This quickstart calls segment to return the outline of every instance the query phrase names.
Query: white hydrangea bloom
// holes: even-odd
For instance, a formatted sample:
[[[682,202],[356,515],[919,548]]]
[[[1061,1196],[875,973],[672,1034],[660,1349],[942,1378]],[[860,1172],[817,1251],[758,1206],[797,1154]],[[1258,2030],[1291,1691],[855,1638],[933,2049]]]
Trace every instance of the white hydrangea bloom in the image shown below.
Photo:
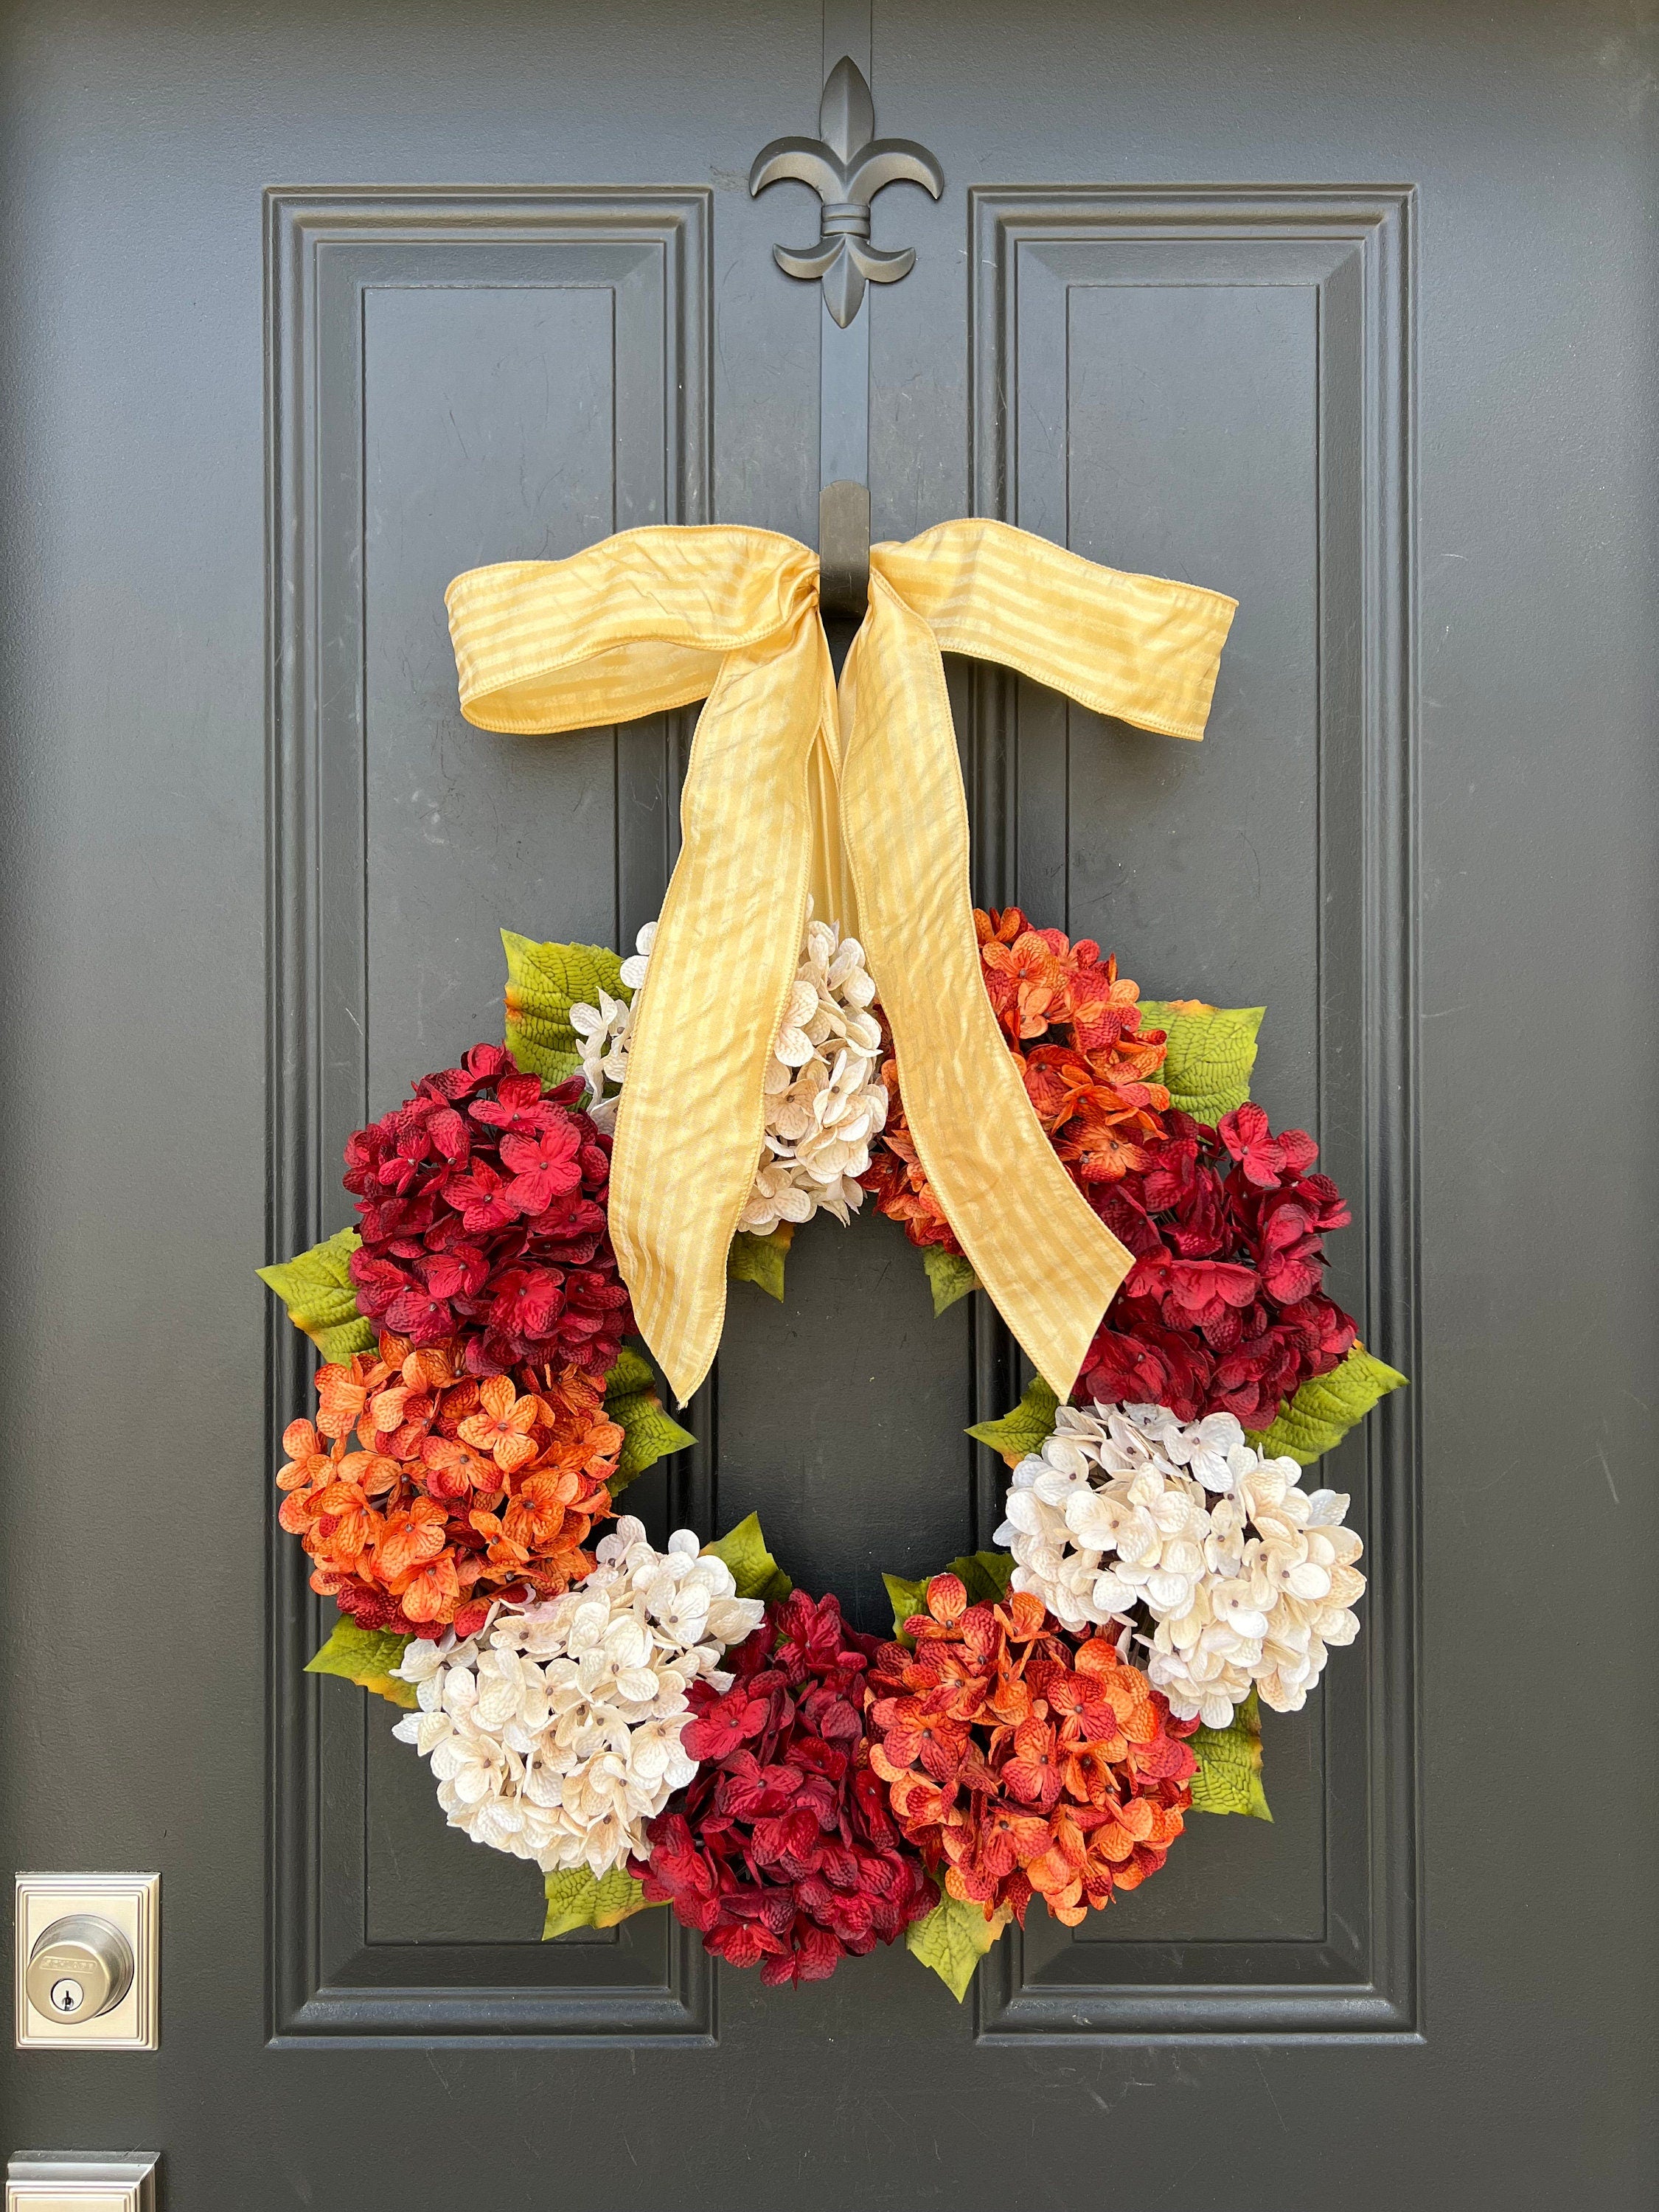
[[[864,1195],[857,1178],[869,1167],[871,1140],[884,1124],[888,1097],[880,1077],[881,1031],[870,1009],[876,994],[861,945],[831,924],[814,920],[809,900],[807,924],[796,977],[764,1079],[766,1115],[763,1153],[738,1227],[764,1236],[785,1221],[800,1224],[823,1210],[846,1224]],[[582,1070],[590,1094],[587,1109],[602,1128],[614,1127],[617,1096],[626,1074],[633,1008],[601,994],[601,1006],[573,1005],[569,1018],[582,1044]],[[621,968],[623,982],[635,992],[645,977],[657,926],[641,931],[637,953]]]
[[[1033,1593],[1069,1629],[1133,1624],[1148,1652],[1147,1674],[1177,1716],[1222,1729],[1253,1686],[1274,1710],[1300,1711],[1333,1646],[1349,1644],[1359,1631],[1352,1607],[1366,1587],[1356,1566],[1363,1547],[1357,1533],[1342,1526],[1349,1498],[1328,1490],[1303,1492],[1294,1460],[1265,1459],[1246,1443],[1238,1421],[1224,1413],[1188,1425],[1163,1406],[1060,1407],[1054,1433],[1016,1468],[998,1540],[1014,1553],[1012,1587]]]
[[[568,1019],[580,1042],[581,1072],[588,1090],[586,1109],[599,1127],[613,1132],[619,1092],[626,1073],[633,1019],[633,998],[615,1000],[601,990],[598,1008],[583,1002],[572,1003]],[[620,980],[635,995],[645,975],[658,925],[653,921],[636,934],[636,952],[621,963]]]
[[[639,1520],[624,1516],[597,1548],[597,1568],[568,1594],[524,1607],[497,1606],[474,1638],[411,1641],[397,1672],[417,1687],[418,1710],[397,1722],[392,1734],[430,1759],[441,1808],[472,1839],[538,1863],[544,1872],[585,1865],[597,1876],[647,1850],[644,1826],[697,1771],[679,1740],[689,1714],[688,1686],[701,1675],[722,1690],[732,1679],[718,1666],[726,1647],[744,1638],[764,1616],[761,1601],[738,1600],[730,1570],[718,1559],[702,1557],[692,1532],[677,1531],[662,1553],[651,1547]]]

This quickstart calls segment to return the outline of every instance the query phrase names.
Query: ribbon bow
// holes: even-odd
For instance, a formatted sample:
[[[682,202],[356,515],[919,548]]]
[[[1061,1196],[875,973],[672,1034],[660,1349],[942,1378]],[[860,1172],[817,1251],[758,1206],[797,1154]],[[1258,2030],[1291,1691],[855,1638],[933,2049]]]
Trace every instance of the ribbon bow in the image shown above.
[[[958,520],[871,550],[870,605],[836,686],[817,608],[817,557],[790,538],[738,526],[652,526],[623,532],[565,561],[510,562],[465,573],[447,592],[464,716],[491,732],[542,734],[606,726],[703,700],[682,799],[683,841],[637,1008],[616,1130],[610,1201],[611,1233],[640,1328],[682,1403],[707,1374],[724,1326],[727,1251],[763,1150],[763,1078],[797,969],[807,904],[861,939],[894,1042],[909,1128],[921,1161],[980,1280],[1040,1373],[1066,1399],[1104,1310],[1133,1262],[1068,1177],[1036,1120],[983,986],[970,901],[966,805],[941,656],[946,650],[1002,663],[1100,713],[1170,736],[1201,737],[1235,601],[1197,586],[1111,571],[995,520]]]

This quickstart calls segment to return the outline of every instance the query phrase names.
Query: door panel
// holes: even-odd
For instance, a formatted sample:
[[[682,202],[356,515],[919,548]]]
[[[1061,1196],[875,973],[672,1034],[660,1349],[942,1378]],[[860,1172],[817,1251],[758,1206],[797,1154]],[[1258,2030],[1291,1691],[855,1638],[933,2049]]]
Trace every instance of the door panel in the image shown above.
[[[444,15],[366,0],[129,7],[24,0],[7,11],[0,229],[9,552],[0,653],[5,816],[3,1018],[16,1133],[4,1161],[9,1711],[0,1817],[15,1866],[163,1869],[162,2046],[155,2056],[8,2054],[11,2143],[162,2149],[168,2212],[526,2204],[1029,2208],[1133,2192],[1181,2212],[1484,2206],[1632,2211],[1653,2197],[1655,2150],[1637,2069],[1652,2039],[1659,1917],[1640,1868],[1659,1808],[1641,1717],[1652,1703],[1651,1235],[1654,587],[1653,32],[1621,5],[1353,0],[1310,15],[1249,0],[1153,14],[1121,0],[876,0],[872,69],[879,128],[929,146],[947,185],[880,196],[875,243],[918,248],[912,275],[870,295],[872,495],[878,538],[998,514],[1112,565],[1185,576],[1242,600],[1202,746],[1107,725],[992,668],[949,669],[974,818],[975,890],[1115,949],[1146,992],[1268,1006],[1256,1087],[1277,1121],[1305,1121],[1355,1206],[1333,1286],[1413,1382],[1340,1455],[1368,1543],[1364,1628],[1300,1717],[1267,1720],[1271,1825],[1195,1817],[1160,1877],[1072,1935],[1032,1914],[960,2010],[900,1948],[791,1995],[713,1965],[662,1913],[542,1946],[537,1876],[445,1829],[425,1771],[349,1686],[300,1672],[322,1627],[270,1496],[274,1435],[304,1401],[308,1360],[250,1271],[340,1222],[343,1135],[499,1022],[499,929],[624,943],[660,900],[692,716],[544,740],[485,736],[459,721],[441,593],[465,566],[565,552],[641,521],[720,520],[815,535],[820,301],[770,260],[816,220],[798,188],[746,193],[759,144],[812,126],[826,47],[858,7],[598,8],[493,0]],[[784,1307],[739,1289],[715,1374],[686,1417],[700,1444],[631,1493],[655,1526],[723,1527],[755,1507],[793,1572],[878,1622],[882,1568],[921,1571],[995,1528],[1002,1468],[962,1431],[1018,1395],[1020,1362],[982,1299],[934,1320],[916,1259],[884,1222],[800,1237]]]
[[[1201,578],[1241,600],[1204,745],[1155,741],[1022,681],[979,741],[1014,758],[1012,838],[1018,902],[1115,950],[1149,996],[1268,1006],[1255,1088],[1279,1121],[1312,1130],[1356,1217],[1333,1248],[1334,1294],[1414,1373],[1416,1192],[1401,1099],[1412,1097],[1408,707],[1402,611],[1414,597],[1406,519],[1413,201],[1409,192],[1042,190],[973,191],[973,465],[978,505],[1082,553],[1131,569]],[[1068,1935],[1039,1917],[984,1972],[980,2027],[987,2036],[1316,2027],[1338,2033],[1415,2032],[1415,1786],[1410,1559],[1417,1514],[1413,1401],[1386,1405],[1327,1462],[1323,1480],[1352,1495],[1373,1571],[1363,1652],[1325,1678],[1319,1717],[1266,1716],[1274,1831],[1253,1881],[1238,1881],[1237,1838],[1196,1820],[1177,1883],[1161,1881]]]
[[[491,557],[558,557],[623,527],[702,519],[708,509],[708,194],[545,192],[273,194],[269,209],[273,623],[279,643],[276,715],[285,835],[278,856],[270,999],[283,1023],[271,1173],[289,1249],[330,1233],[342,1218],[337,1164],[348,1132],[398,1103],[415,1074],[449,1064],[501,1024],[501,928],[613,944],[657,912],[671,864],[672,795],[683,717],[546,740],[502,740],[461,723],[442,594],[451,576]],[[538,1881],[410,1806],[431,1782],[388,1736],[386,1717],[296,1670],[328,1631],[299,1553],[275,1546],[272,1676],[289,1706],[271,1739],[278,1829],[274,2033],[280,2038],[433,2033],[705,2036],[711,2032],[708,1964],[696,1942],[657,1914],[617,1930],[544,1947]],[[274,1332],[278,1426],[306,1400],[310,1354],[283,1322]],[[299,1136],[315,1125],[317,1173]],[[665,1504],[662,1476],[639,1502]],[[708,1517],[677,1497],[680,1517]]]

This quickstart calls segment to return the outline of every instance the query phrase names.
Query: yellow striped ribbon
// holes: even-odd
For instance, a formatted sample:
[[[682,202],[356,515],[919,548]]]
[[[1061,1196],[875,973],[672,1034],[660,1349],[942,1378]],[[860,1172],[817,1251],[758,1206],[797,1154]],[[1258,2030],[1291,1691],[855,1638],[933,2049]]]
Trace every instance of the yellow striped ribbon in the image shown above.
[[[921,1160],[980,1279],[1037,1369],[1064,1400],[1130,1257],[1073,1184],[1037,1122],[983,988],[970,903],[968,815],[940,653],[958,653],[1006,665],[1101,713],[1169,736],[1200,738],[1236,601],[1189,585],[1111,571],[998,521],[962,520],[872,550],[870,605],[836,688],[817,609],[817,557],[792,538],[740,527],[649,527],[623,533],[566,561],[503,563],[457,577],[447,595],[465,718],[492,732],[548,733],[601,726],[703,700],[682,799],[683,842],[638,1007],[616,1134],[610,1206],[613,1237],[640,1328],[682,1403],[708,1372],[724,1326],[726,1254],[763,1150],[764,1073],[797,967],[809,890],[819,914],[861,938],[893,1036],[909,1127]]]

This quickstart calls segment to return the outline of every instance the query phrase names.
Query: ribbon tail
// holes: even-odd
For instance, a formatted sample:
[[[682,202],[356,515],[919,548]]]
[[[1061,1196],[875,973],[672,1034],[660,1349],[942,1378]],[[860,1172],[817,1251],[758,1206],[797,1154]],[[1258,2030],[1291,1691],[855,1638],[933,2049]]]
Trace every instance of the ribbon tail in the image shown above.
[[[828,645],[820,623],[818,631],[820,647],[818,726],[808,761],[809,799],[811,833],[809,889],[817,918],[837,924],[843,936],[856,938],[860,935],[856,891],[843,841],[840,793],[842,750],[840,708]]]
[[[843,672],[843,699],[854,703],[842,780],[843,824],[857,888],[866,949],[893,1036],[909,1127],[921,1163],[981,1283],[1034,1364],[1062,1399],[1069,1396],[1102,1315],[1133,1261],[1072,1182],[1036,1119],[984,988],[969,894],[968,815],[942,661],[932,629],[881,576],[873,576],[871,614]]]
[[[671,881],[637,1012],[617,1117],[609,1206],[612,1237],[639,1326],[681,1406],[703,1381],[717,1350],[725,1318],[727,1255],[763,1149],[763,1078],[798,968],[813,839],[814,794],[809,766],[821,732],[824,642],[815,613],[809,606],[785,638],[728,653],[696,727],[682,805],[683,849]]]

